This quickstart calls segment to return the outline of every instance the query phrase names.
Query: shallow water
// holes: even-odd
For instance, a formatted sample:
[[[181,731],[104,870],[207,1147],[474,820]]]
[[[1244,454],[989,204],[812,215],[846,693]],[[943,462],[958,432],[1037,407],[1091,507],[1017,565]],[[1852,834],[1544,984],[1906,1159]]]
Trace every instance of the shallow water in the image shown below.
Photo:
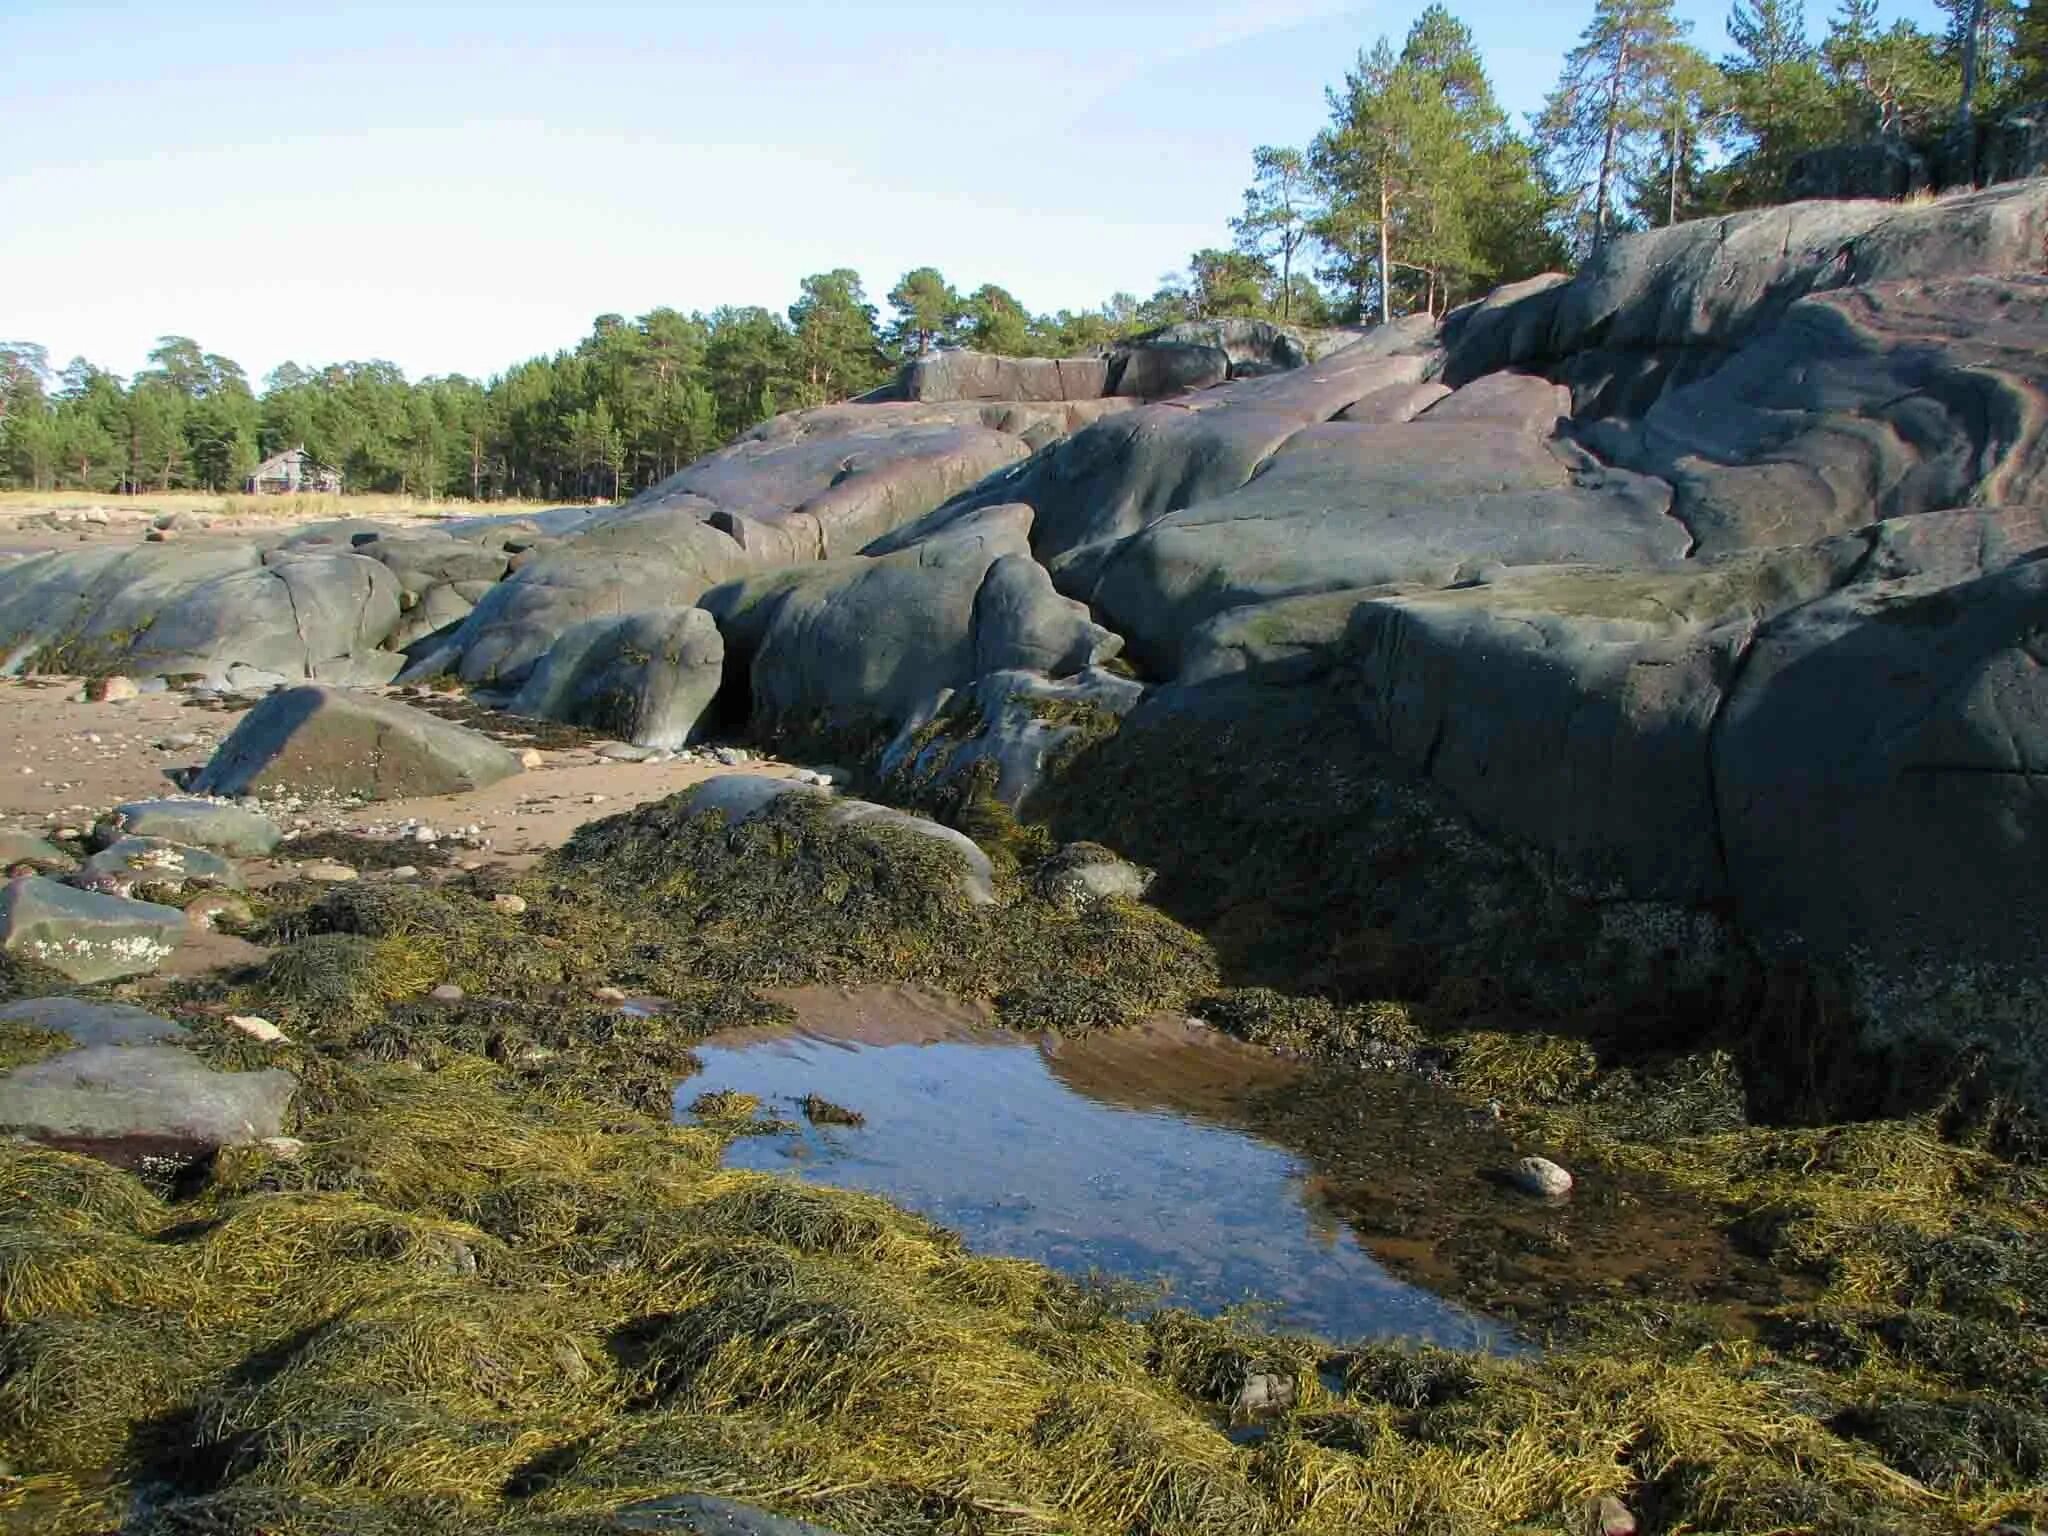
[[[976,1252],[1032,1259],[1073,1275],[1094,1271],[1165,1286],[1170,1300],[1210,1314],[1243,1302],[1266,1303],[1265,1321],[1338,1341],[1395,1335],[1459,1346],[1512,1347],[1501,1327],[1387,1273],[1346,1225],[1316,1208],[1302,1164],[1285,1149],[1226,1122],[1242,1096],[1288,1073],[1272,1059],[1185,1028],[1126,1033],[1089,1040],[1039,1040],[986,1029],[973,1013],[898,991],[794,998],[807,1027],[699,1048],[704,1070],[678,1090],[679,1115],[702,1092],[730,1089],[757,1095],[794,1132],[741,1138],[729,1150],[727,1163],[880,1194],[959,1232]],[[860,1127],[809,1125],[794,1101],[813,1092],[867,1116]]]

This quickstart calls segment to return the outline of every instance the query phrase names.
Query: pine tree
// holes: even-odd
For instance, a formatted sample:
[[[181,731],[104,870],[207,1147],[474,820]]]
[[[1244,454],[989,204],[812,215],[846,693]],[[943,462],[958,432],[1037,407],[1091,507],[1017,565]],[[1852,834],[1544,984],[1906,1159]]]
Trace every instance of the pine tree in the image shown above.
[[[1730,206],[1764,204],[1782,197],[1790,166],[1798,155],[1832,138],[1835,114],[1818,50],[1807,40],[1803,0],[1737,0],[1728,19],[1728,32],[1738,51],[1723,61],[1737,152],[1724,175]]]
[[[886,298],[897,318],[889,336],[898,356],[924,355],[936,342],[952,340],[960,323],[964,306],[958,294],[935,268],[925,267],[906,272]]]
[[[1263,262],[1278,256],[1281,321],[1291,321],[1294,292],[1293,259],[1310,237],[1313,217],[1313,182],[1305,154],[1292,147],[1260,146],[1253,151],[1254,183],[1245,191],[1243,213],[1230,221],[1240,251]]]
[[[1960,69],[1943,55],[1940,41],[1903,20],[1879,30],[1876,0],[1845,0],[1842,11],[1834,18],[1821,49],[1824,71],[1835,98],[1836,135],[1843,139],[1900,138],[1924,132],[1956,104],[1960,93]]]
[[[1578,206],[1576,242],[1593,253],[1602,248],[1616,227],[1619,193],[1655,162],[1676,48],[1688,28],[1672,14],[1672,0],[1597,0],[1595,16],[1567,58],[1564,72],[1536,122],[1537,140],[1556,178]]]

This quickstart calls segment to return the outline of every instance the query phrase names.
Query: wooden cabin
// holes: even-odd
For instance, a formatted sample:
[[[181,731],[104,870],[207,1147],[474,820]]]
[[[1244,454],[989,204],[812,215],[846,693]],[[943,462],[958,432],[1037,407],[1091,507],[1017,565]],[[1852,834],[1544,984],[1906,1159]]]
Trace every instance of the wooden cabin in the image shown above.
[[[263,461],[245,481],[245,491],[252,494],[284,494],[304,492],[340,493],[343,481],[339,472],[314,460],[301,445],[278,453]]]

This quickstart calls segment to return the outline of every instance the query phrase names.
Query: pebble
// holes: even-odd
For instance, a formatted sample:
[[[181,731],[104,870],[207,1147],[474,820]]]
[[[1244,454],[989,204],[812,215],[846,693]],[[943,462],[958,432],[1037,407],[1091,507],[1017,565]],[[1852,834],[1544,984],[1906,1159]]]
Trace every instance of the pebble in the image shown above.
[[[1273,1417],[1292,1409],[1296,1400],[1296,1386],[1291,1376],[1270,1372],[1260,1372],[1247,1375],[1233,1403],[1233,1416],[1240,1419],[1256,1419]]]
[[[1509,1180],[1523,1192],[1545,1199],[1562,1199],[1570,1194],[1574,1185],[1573,1177],[1565,1168],[1550,1160],[1537,1155],[1518,1160],[1508,1171]]]
[[[587,797],[587,804],[595,805],[606,803],[609,797],[600,793],[593,793]]]
[[[85,692],[88,700],[96,702],[124,702],[139,698],[141,690],[137,682],[132,678],[119,674],[90,680],[86,683]]]
[[[196,733],[185,732],[171,735],[158,740],[155,744],[160,750],[183,750],[198,746],[200,738]]]
[[[298,1138],[280,1135],[261,1139],[259,1143],[265,1150],[282,1159],[293,1160],[303,1155],[306,1149],[306,1143]]]
[[[544,760],[542,754],[537,749],[529,747],[521,751],[519,757],[522,768],[530,770],[540,767]]]
[[[592,995],[596,1001],[612,1004],[624,1003],[627,999],[627,993],[622,989],[611,986],[603,986],[596,989]]]
[[[334,862],[320,861],[301,865],[298,872],[300,877],[309,881],[325,883],[343,883],[355,881],[360,877],[353,867]]]
[[[404,881],[419,878],[420,870],[415,866],[407,864],[389,868],[381,872],[376,878],[387,881]]]
[[[527,904],[524,898],[512,893],[501,893],[492,898],[492,907],[502,914],[516,916],[524,913],[527,909]]]
[[[287,1039],[282,1030],[270,1021],[260,1016],[246,1015],[230,1015],[225,1018],[228,1024],[260,1042],[268,1044],[282,1042]]]
[[[185,906],[184,911],[188,924],[208,931],[217,928],[224,917],[237,926],[253,923],[253,913],[247,902],[238,897],[226,893],[217,892],[203,894]]]
[[[453,983],[446,983],[433,987],[428,996],[435,1001],[445,1003],[461,1002],[466,996],[466,992],[461,986]]]
[[[652,749],[633,745],[629,743],[615,741],[601,744],[595,749],[596,755],[607,760],[629,762],[643,762],[652,755]]]
[[[1638,1528],[1634,1515],[1620,1500],[1609,1494],[1588,1503],[1586,1528],[1590,1536],[1635,1536]]]

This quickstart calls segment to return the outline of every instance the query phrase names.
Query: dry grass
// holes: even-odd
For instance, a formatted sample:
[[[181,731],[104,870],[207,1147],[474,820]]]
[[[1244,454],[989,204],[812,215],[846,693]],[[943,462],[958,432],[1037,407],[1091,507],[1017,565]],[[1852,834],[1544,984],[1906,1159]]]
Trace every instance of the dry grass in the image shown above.
[[[182,511],[212,517],[260,517],[307,521],[352,517],[375,518],[399,517],[440,518],[535,511],[562,503],[511,501],[479,503],[454,498],[440,499],[381,493],[262,496],[192,492],[147,492],[131,495],[84,491],[10,491],[0,491],[0,515],[25,515],[96,508],[142,517]]]

